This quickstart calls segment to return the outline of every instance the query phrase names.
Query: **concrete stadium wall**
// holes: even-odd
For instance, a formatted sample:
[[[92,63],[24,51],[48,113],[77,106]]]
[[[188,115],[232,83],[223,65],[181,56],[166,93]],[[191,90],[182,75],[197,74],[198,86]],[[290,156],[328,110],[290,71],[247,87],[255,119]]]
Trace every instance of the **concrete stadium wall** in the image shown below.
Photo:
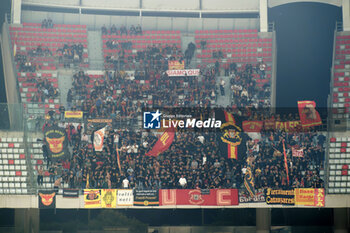
[[[108,7],[125,8],[129,8],[136,9],[140,8],[140,0],[105,0],[101,1],[91,0],[83,0],[82,2],[82,6],[93,7]]]
[[[221,19],[213,18],[191,18],[159,17],[121,16],[99,15],[81,14],[59,13],[36,11],[22,11],[22,22],[28,22],[41,23],[44,18],[50,17],[54,23],[61,24],[86,24],[89,30],[99,30],[104,24],[108,27],[114,24],[118,27],[122,25],[130,26],[140,24],[144,30],[179,30],[185,32],[193,32],[196,30],[219,29],[259,29],[259,19],[251,18],[219,18]]]
[[[250,11],[259,10],[259,0],[234,0],[236,1],[228,0],[214,0],[216,1],[210,0],[202,0],[202,9],[205,10],[226,10],[245,11]]]
[[[79,6],[80,2],[80,0],[48,0],[22,0],[23,3],[34,3],[50,5],[66,5],[75,6]],[[98,2],[100,1],[96,1],[94,2]]]
[[[19,90],[17,88],[16,71],[14,65],[12,64],[13,54],[12,44],[10,40],[9,40],[7,24],[5,22],[2,26],[2,31],[0,43],[1,43],[1,47],[3,64],[4,76],[4,81],[6,89],[6,95],[7,99],[10,124],[11,129],[22,129],[22,116],[23,112],[20,104],[19,94]]]

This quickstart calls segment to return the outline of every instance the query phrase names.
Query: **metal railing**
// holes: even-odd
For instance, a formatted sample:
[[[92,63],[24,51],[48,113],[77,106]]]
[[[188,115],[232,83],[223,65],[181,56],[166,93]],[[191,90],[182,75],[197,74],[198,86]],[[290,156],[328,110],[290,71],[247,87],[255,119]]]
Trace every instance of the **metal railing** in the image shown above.
[[[341,21],[337,21],[336,24],[336,31],[338,32],[343,31],[343,22]]]

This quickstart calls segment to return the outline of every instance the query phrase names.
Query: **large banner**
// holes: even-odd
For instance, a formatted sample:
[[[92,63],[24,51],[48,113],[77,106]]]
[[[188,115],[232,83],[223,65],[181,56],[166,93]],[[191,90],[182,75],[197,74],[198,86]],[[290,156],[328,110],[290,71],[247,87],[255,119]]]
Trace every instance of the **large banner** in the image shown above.
[[[325,194],[324,189],[303,188],[298,188],[300,189],[295,189],[295,203],[296,205],[309,206],[313,206],[324,207],[325,205]]]
[[[118,189],[117,192],[117,206],[132,206],[134,202],[133,190],[131,189]]]
[[[159,191],[159,201],[160,205],[187,205],[210,206],[227,206],[238,205],[238,189],[215,189],[207,190],[210,192],[203,192],[199,189],[170,189],[168,190],[164,189]]]
[[[87,208],[100,208],[101,206],[101,197],[100,190],[98,189],[84,189],[84,207]]]
[[[159,194],[158,190],[135,190],[134,201],[134,205],[137,206],[159,206]]]
[[[44,140],[47,145],[49,154],[49,158],[50,156],[53,162],[54,162],[60,159],[63,159],[69,156],[68,145],[68,140],[67,138],[65,129],[57,126],[53,126],[49,127],[45,127],[44,136]]]
[[[104,208],[116,208],[117,192],[117,190],[115,189],[101,189],[101,207]]]
[[[244,189],[240,189],[239,192],[239,203],[246,203],[261,202],[265,202],[265,193],[263,189],[255,190],[255,193],[253,197],[245,190]]]
[[[278,189],[276,190],[268,188],[267,190],[266,197],[266,203],[269,205],[277,204],[288,205],[295,205],[295,198],[294,189],[288,190],[284,190]]]
[[[316,110],[316,103],[313,101],[298,101],[298,107],[300,119],[301,121],[302,127],[306,128],[307,127],[311,127],[321,125],[322,123],[319,113]]]
[[[52,209],[56,207],[56,192],[53,190],[41,190],[38,192],[38,196],[39,208],[42,209]]]
[[[174,129],[170,128],[169,128],[161,135],[156,143],[153,147],[152,150],[147,153],[146,152],[146,156],[151,156],[156,157],[160,154],[168,149],[171,145],[173,141],[175,136],[175,132]]]
[[[242,118],[225,111],[220,110],[214,113],[217,120],[221,120],[222,124],[220,128],[220,132],[217,133],[217,142],[219,145],[220,154],[227,158],[239,160],[246,158],[246,138],[244,133],[242,130]]]
[[[298,130],[300,126],[300,121],[276,121],[275,124],[275,129],[287,132],[294,132]]]
[[[198,69],[188,69],[184,70],[167,70],[166,72],[169,77],[173,77],[190,76],[199,76],[200,72],[200,70]]]
[[[174,60],[169,60],[168,63],[169,70],[184,70],[185,68],[185,63],[183,60],[182,62]]]

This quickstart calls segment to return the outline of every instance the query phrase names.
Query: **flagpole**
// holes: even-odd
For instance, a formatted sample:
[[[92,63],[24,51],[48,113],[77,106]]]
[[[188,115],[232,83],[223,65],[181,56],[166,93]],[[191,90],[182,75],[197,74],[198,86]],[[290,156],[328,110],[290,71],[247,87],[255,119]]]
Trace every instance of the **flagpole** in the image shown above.
[[[289,185],[289,179],[288,168],[287,159],[285,147],[285,139],[282,140],[283,146],[284,160],[286,172],[287,178],[288,187]]]

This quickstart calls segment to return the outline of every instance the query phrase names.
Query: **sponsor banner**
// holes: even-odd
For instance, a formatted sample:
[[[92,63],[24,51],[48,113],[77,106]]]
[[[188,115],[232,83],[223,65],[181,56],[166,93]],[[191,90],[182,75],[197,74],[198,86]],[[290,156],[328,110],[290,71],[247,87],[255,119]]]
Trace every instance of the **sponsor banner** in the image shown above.
[[[134,198],[133,191],[132,189],[118,189],[117,192],[117,206],[132,206],[134,202]]]
[[[285,121],[287,122],[276,121],[275,129],[287,132],[293,132],[297,131],[300,127],[300,121]]]
[[[309,206],[313,206],[324,207],[325,203],[325,200],[324,189],[303,188],[297,188],[299,189],[295,189],[295,203],[296,205]]]
[[[83,117],[83,112],[81,111],[65,111],[65,118],[77,118],[79,119]]]
[[[295,157],[304,157],[303,149],[297,149],[293,147],[292,148],[292,156]]]
[[[87,208],[100,208],[101,206],[101,197],[100,190],[98,189],[84,189],[84,207]]]
[[[78,198],[79,196],[79,190],[77,189],[63,189],[63,197],[66,198]]]
[[[104,208],[116,208],[117,192],[117,190],[115,189],[101,189],[101,207]]]
[[[302,127],[306,128],[307,127],[311,127],[321,125],[322,123],[319,113],[316,110],[316,105],[315,101],[298,101],[298,106],[299,114],[301,122]]]
[[[242,124],[244,132],[260,132],[262,130],[263,126],[263,121],[243,121]]]
[[[53,190],[39,190],[38,192],[38,196],[39,208],[42,209],[52,209],[56,207],[56,192]]]
[[[53,161],[54,162],[59,159],[63,159],[69,155],[68,146],[68,142],[65,129],[57,126],[53,126],[49,127],[45,127],[44,136],[44,140],[47,145],[49,153],[49,155]]]
[[[288,190],[284,190],[278,189],[276,190],[268,188],[267,190],[266,197],[266,203],[269,205],[277,204],[288,205],[295,205],[295,198],[294,189]]]
[[[93,123],[112,123],[112,119],[88,119],[88,122]]]
[[[263,189],[255,190],[255,193],[253,197],[245,190],[241,189],[239,191],[239,203],[246,203],[261,202],[265,202],[265,194]]]
[[[200,70],[198,69],[188,69],[184,70],[167,70],[166,72],[169,77],[174,77],[178,76],[176,77],[185,76],[198,76],[200,72]]]
[[[185,205],[208,206],[227,206],[238,205],[238,189],[211,189],[209,193],[204,195],[200,189],[172,189],[168,190],[164,189],[159,191],[159,195],[160,205]]]
[[[158,190],[135,190],[134,201],[134,205],[137,206],[159,206],[159,194]]]
[[[184,70],[185,68],[185,62],[183,61],[181,62],[172,60],[170,61],[169,59],[168,64],[169,70]]]

